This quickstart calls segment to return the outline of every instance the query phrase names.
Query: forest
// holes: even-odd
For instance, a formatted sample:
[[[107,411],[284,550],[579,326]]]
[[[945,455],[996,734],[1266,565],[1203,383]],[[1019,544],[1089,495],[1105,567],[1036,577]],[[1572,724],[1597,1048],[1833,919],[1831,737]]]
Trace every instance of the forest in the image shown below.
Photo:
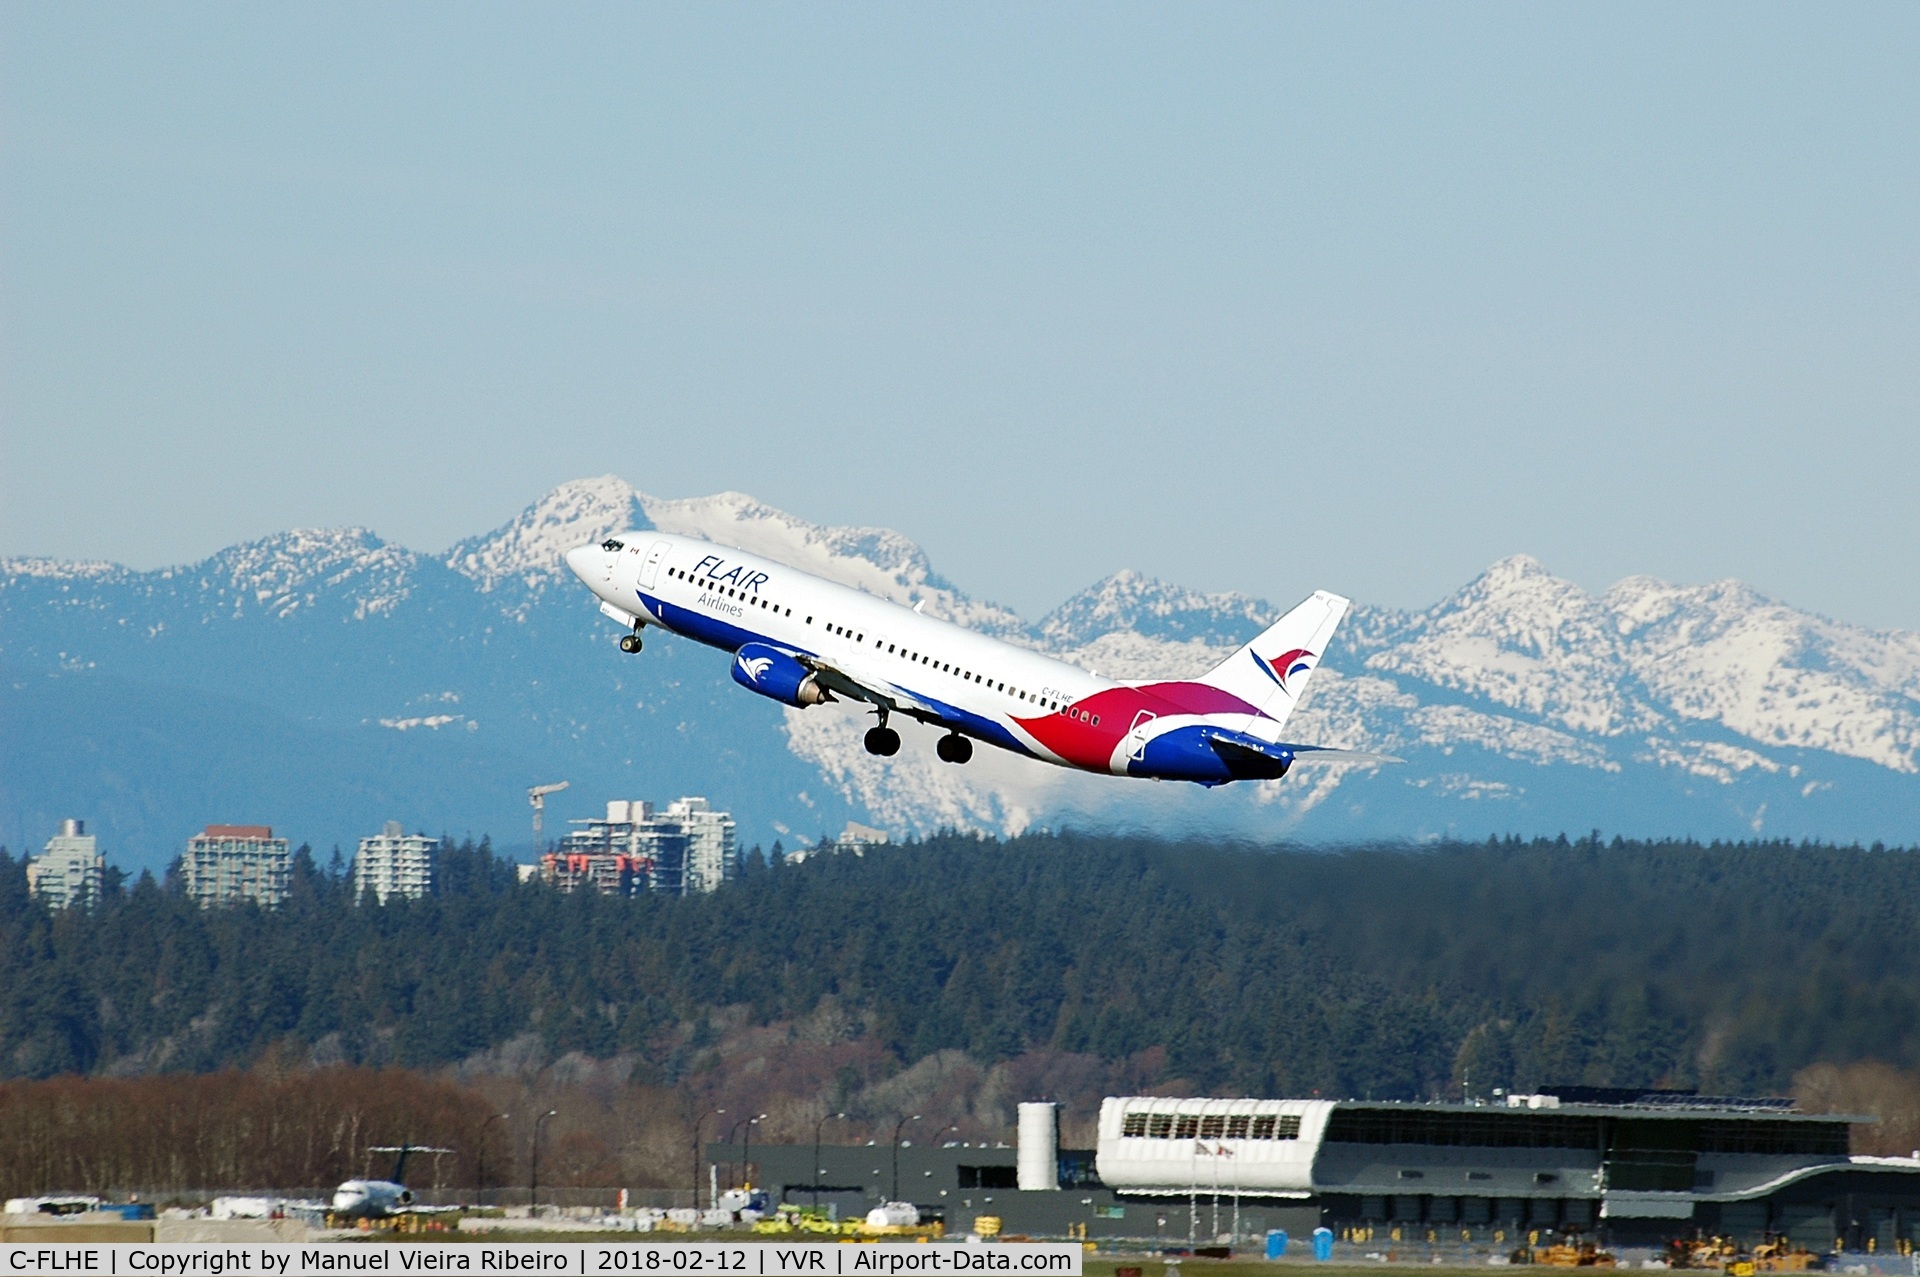
[[[528,1059],[615,1062],[628,1083],[676,1089],[725,1072],[742,1052],[789,1051],[788,1072],[820,1071],[819,1088],[847,1099],[914,1068],[1067,1070],[1090,1088],[1388,1098],[1455,1096],[1554,1083],[1692,1086],[1719,1093],[1779,1093],[1813,1065],[1920,1064],[1920,857],[1910,850],[1799,844],[1537,840],[1323,851],[1049,832],[1002,841],[954,835],[789,864],[750,856],[739,879],[709,897],[604,898],[521,883],[485,843],[443,846],[434,896],[356,904],[343,866],[297,856],[293,898],[283,909],[197,909],[164,880],[116,881],[96,910],[51,914],[28,898],[22,862],[0,855],[0,1076],[17,1079],[347,1065],[501,1073]]]

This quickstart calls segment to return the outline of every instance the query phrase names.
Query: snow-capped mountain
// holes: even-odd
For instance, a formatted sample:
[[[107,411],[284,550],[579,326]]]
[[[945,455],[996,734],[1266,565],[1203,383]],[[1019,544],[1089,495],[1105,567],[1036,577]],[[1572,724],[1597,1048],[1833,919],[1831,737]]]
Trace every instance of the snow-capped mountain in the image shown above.
[[[964,769],[935,762],[930,735],[885,761],[860,749],[861,716],[846,705],[789,711],[735,689],[720,654],[662,637],[639,659],[621,659],[590,599],[564,576],[563,550],[620,530],[657,528],[736,545],[1120,677],[1160,677],[1204,671],[1285,608],[1242,594],[1201,594],[1125,571],[1074,596],[1036,624],[963,593],[897,532],[818,526],[739,494],[662,500],[609,476],[561,485],[504,526],[436,556],[406,551],[362,529],[294,531],[228,549],[199,564],[144,573],[100,563],[0,560],[0,843],[36,848],[63,815],[90,817],[121,863],[159,865],[204,821],[270,821],[298,840],[346,848],[386,819],[525,847],[525,786],[565,778],[574,786],[549,806],[550,829],[613,798],[703,794],[740,816],[745,844],[813,836],[853,817],[903,833],[950,825],[1002,831],[1061,823],[1318,839],[1586,831],[1911,840],[1920,829],[1920,634],[1868,631],[1799,612],[1732,581],[1694,588],[1631,577],[1597,598],[1522,555],[1500,561],[1453,596],[1419,613],[1357,606],[1289,730],[1296,739],[1398,753],[1405,766],[1300,768],[1287,780],[1208,791],[1079,775],[984,750]]]

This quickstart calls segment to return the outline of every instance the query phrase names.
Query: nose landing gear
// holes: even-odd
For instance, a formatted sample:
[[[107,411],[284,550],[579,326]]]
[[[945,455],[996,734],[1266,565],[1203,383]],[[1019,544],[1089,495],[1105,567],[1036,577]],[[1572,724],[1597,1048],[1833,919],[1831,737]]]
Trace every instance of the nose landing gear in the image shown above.
[[[936,753],[941,760],[955,764],[964,764],[971,759],[973,752],[972,742],[966,737],[956,732],[940,738],[936,747]]]
[[[621,636],[618,642],[619,649],[624,653],[631,654],[639,653],[642,649],[642,641],[638,631]]]

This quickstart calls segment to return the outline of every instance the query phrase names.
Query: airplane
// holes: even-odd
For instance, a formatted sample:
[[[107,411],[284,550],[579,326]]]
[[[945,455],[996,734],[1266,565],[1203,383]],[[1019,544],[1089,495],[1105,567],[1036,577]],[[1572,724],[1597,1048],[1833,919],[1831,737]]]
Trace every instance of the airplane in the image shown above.
[[[902,746],[889,720],[896,714],[943,729],[935,753],[949,764],[967,763],[977,741],[1060,766],[1113,775],[1194,782],[1207,788],[1235,781],[1279,779],[1300,761],[1399,762],[1383,755],[1286,742],[1281,731],[1350,605],[1347,599],[1321,590],[1198,679],[1116,680],[923,614],[924,599],[909,608],[754,554],[696,538],[631,530],[567,551],[565,561],[623,631],[617,645],[628,654],[642,651],[642,630],[651,625],[732,654],[732,677],[750,690],[798,709],[843,699],[872,705],[878,722],[864,734],[867,752],[888,758]]]
[[[372,1146],[366,1151],[395,1153],[396,1157],[390,1179],[384,1180],[365,1178],[350,1179],[336,1187],[330,1213],[346,1219],[380,1219],[414,1210],[414,1195],[404,1184],[404,1173],[409,1154],[419,1152],[442,1154],[453,1150],[421,1146]]]

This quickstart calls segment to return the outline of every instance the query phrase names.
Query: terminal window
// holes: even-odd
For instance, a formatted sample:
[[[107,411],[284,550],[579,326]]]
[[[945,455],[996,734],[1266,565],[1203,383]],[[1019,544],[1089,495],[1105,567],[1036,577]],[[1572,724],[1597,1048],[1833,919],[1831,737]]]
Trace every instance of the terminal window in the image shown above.
[[[1205,1115],[1139,1112],[1129,1112],[1123,1116],[1121,1135],[1126,1138],[1294,1140],[1300,1138],[1301,1120],[1298,1115],[1209,1114]]]
[[[1013,1189],[1017,1187],[1017,1170],[1014,1166],[1000,1165],[979,1166],[962,1164],[958,1166],[958,1187],[965,1189]]]

